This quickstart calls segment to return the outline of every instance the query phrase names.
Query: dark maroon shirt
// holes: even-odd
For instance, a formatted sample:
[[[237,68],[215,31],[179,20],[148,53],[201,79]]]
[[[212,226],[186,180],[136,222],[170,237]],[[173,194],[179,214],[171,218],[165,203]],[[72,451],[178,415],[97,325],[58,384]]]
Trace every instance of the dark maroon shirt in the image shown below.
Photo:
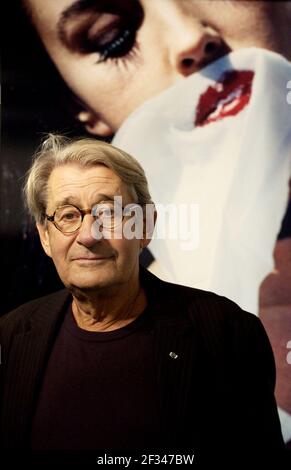
[[[148,308],[136,319],[124,327],[108,332],[89,332],[78,327],[70,308],[67,312],[51,353],[44,376],[32,424],[31,444],[32,450],[41,450],[60,449],[64,450],[113,449],[144,449],[158,446],[159,426],[158,404],[153,352],[153,333],[150,312]]]

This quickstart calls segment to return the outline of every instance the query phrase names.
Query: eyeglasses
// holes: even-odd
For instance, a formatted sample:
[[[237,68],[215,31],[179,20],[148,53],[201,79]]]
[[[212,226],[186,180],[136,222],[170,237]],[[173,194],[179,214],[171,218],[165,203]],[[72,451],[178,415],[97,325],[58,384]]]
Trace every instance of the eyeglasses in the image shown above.
[[[81,227],[85,214],[91,214],[96,219],[99,225],[108,230],[113,230],[121,224],[124,218],[122,211],[122,206],[114,205],[111,203],[103,203],[99,204],[95,204],[91,209],[80,209],[73,205],[66,205],[58,207],[52,216],[45,214],[45,218],[49,221],[53,223],[58,230],[65,234],[70,234],[76,232]]]

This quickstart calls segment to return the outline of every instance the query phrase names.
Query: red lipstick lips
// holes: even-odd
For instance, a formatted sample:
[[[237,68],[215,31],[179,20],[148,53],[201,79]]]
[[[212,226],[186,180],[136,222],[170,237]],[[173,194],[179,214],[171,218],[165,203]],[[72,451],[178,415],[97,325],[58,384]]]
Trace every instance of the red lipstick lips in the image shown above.
[[[209,86],[205,92],[200,97],[198,105],[196,109],[195,126],[203,126],[209,123],[217,121],[229,116],[233,116],[239,113],[248,103],[250,99],[254,74],[254,71],[240,71],[233,70],[229,71],[226,71],[214,86]]]

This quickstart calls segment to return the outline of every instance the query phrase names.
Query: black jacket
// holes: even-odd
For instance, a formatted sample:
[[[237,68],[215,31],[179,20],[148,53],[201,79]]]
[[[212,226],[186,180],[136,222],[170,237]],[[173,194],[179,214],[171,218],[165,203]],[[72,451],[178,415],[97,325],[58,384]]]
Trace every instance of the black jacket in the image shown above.
[[[154,313],[156,375],[159,386],[164,448],[172,452],[178,449],[193,449],[197,462],[212,459],[216,462],[234,459],[253,461],[254,457],[267,460],[280,455],[284,446],[274,397],[275,367],[272,351],[268,339],[259,319],[255,316],[241,310],[236,304],[225,298],[209,292],[163,282],[141,267],[141,279],[150,307]],[[28,449],[32,416],[46,362],[71,297],[67,289],[24,304],[0,319],[1,363],[1,445],[5,450]],[[178,356],[175,360],[168,355],[174,351]]]

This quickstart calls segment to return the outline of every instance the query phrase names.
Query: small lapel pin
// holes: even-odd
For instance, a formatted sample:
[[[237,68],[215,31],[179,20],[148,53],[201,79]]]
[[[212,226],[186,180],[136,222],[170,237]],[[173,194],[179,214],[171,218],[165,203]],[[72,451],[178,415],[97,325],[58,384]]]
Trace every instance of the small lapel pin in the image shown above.
[[[169,354],[169,355],[171,358],[176,359],[178,358],[178,355],[174,352],[171,351]]]

